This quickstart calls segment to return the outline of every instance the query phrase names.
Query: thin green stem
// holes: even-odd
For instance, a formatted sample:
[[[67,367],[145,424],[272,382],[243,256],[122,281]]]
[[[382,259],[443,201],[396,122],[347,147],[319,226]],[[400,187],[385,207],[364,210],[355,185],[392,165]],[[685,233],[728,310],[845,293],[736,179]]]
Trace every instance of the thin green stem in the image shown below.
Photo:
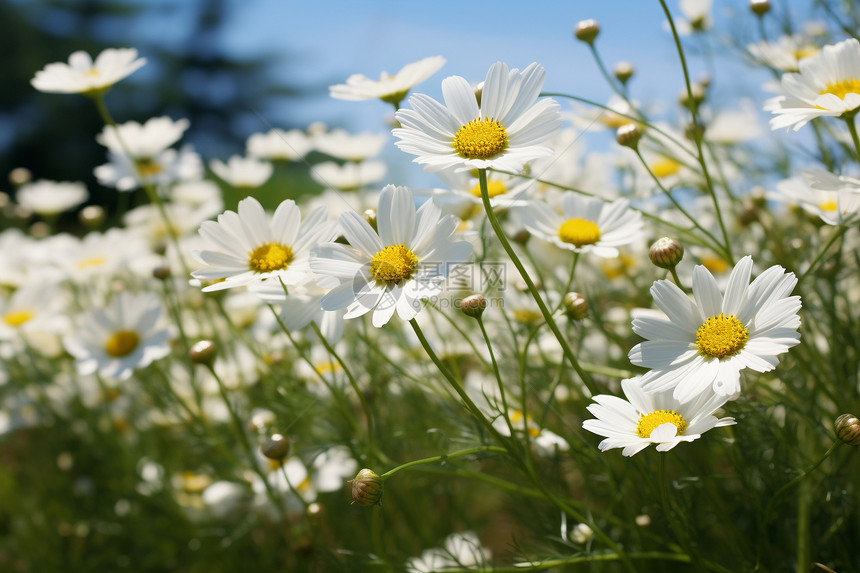
[[[717,238],[700,224],[698,220],[685,210],[664,185],[648,165],[638,148],[633,150],[648,173],[661,190],[677,209],[698,229],[709,239],[711,243],[710,247],[726,259],[728,263],[733,263],[730,252],[723,246]]]
[[[366,398],[361,390],[355,377],[345,362],[336,351],[324,336],[317,323],[312,320],[311,325],[321,342],[332,357],[334,357],[346,375],[348,380],[359,400],[365,416],[367,425],[367,465],[373,465],[374,459],[374,417]]]
[[[483,336],[490,355],[491,362],[498,386],[500,397],[502,404],[502,416],[505,421],[512,436],[515,432],[509,416],[509,411],[506,396],[505,387],[500,372],[491,341],[484,324],[481,316],[477,316],[476,319]]]
[[[590,375],[582,369],[572,350],[564,337],[539,293],[534,283],[507,239],[493,210],[489,199],[487,183],[487,169],[479,169],[479,181],[484,209],[493,230],[511,260],[526,283],[527,287],[538,306],[546,322],[561,346],[565,355],[579,376],[581,380],[592,394],[597,394],[597,387]]]
[[[844,443],[837,439],[818,461],[808,468],[802,473],[782,486],[773,494],[766,507],[763,514],[763,520],[765,527],[774,504],[779,498],[784,493],[804,480],[810,475]]]
[[[847,126],[853,142],[855,153],[859,163],[860,161],[860,138],[858,138],[858,134],[855,121],[856,111],[855,112],[851,112],[844,117]]]
[[[702,131],[699,126],[697,114],[697,105],[694,101],[689,71],[684,51],[672,16],[664,0],[659,0],[670,26],[677,51],[679,56],[684,78],[688,99],[691,103],[690,108],[693,131],[693,139],[697,149],[697,159],[701,167],[707,190],[713,201],[716,217],[722,233],[725,244],[725,251],[728,256],[728,262],[734,262],[731,246],[719,204],[703,151],[702,140]]]
[[[461,457],[477,453],[492,452],[506,454],[508,453],[507,449],[496,446],[479,446],[445,454],[439,455],[416,460],[405,463],[386,472],[379,477],[385,480],[402,470],[421,465],[439,462],[443,462],[448,459]]]
[[[666,471],[666,455],[660,455],[660,488],[661,502],[665,516],[680,545],[684,548],[684,550],[691,558],[691,562],[698,567],[701,560],[698,557],[692,550],[686,529],[678,518],[677,514],[673,509],[670,503],[668,492],[668,477]]]
[[[798,278],[797,287],[801,284],[819,264],[827,252],[834,243],[847,232],[848,227],[843,226],[837,231],[836,231],[827,243],[816,256],[810,264],[806,271]]]

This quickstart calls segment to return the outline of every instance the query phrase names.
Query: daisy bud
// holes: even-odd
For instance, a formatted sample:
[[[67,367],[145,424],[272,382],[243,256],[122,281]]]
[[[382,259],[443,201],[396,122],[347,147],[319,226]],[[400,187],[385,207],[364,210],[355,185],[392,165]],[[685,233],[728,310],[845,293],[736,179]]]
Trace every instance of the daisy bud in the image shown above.
[[[383,492],[383,479],[370,469],[365,468],[360,470],[354,479],[349,481],[352,485],[351,491],[353,502],[363,506],[371,506],[379,503]]]
[[[520,229],[517,233],[513,235],[512,239],[516,242],[520,244],[524,244],[527,242],[531,235],[528,230],[524,229]]]
[[[458,306],[463,313],[472,318],[480,318],[486,308],[487,304],[485,297],[481,294],[475,294],[466,297],[459,301]]]
[[[635,517],[635,522],[637,526],[642,527],[648,527],[651,523],[651,519],[649,515],[645,514],[641,514]]]
[[[213,341],[207,340],[201,340],[192,346],[189,351],[189,358],[192,363],[211,366],[214,361],[217,354],[217,347]]]
[[[31,171],[26,168],[22,167],[18,167],[9,172],[9,180],[12,185],[17,187],[28,183],[32,181],[32,175]]]
[[[843,414],[838,417],[835,422],[835,428],[837,436],[844,443],[854,446],[860,446],[860,420],[852,414]]]
[[[619,62],[614,66],[613,71],[616,78],[622,85],[626,85],[627,81],[633,76],[635,70],[632,64],[628,62]]]
[[[686,108],[693,109],[697,108],[705,99],[706,94],[705,91],[705,86],[700,83],[692,83],[688,92],[686,88],[682,89],[679,98],[680,105]]]
[[[32,224],[29,229],[29,232],[32,237],[39,239],[47,237],[50,233],[50,226],[46,223],[42,221],[37,221]]]
[[[576,525],[570,533],[570,538],[574,543],[583,544],[587,542],[593,535],[593,531],[587,524],[581,523]]]
[[[616,132],[616,141],[621,145],[636,150],[642,135],[642,131],[638,124],[633,123],[629,123],[618,128]]]
[[[683,245],[675,239],[668,237],[662,237],[652,244],[649,251],[649,257],[651,261],[655,266],[666,269],[672,269],[682,260],[684,253]]]
[[[771,5],[769,0],[750,0],[750,10],[759,17],[761,17],[765,14],[770,11]]]
[[[78,215],[80,223],[89,229],[94,229],[100,227],[104,221],[106,216],[105,208],[97,205],[90,205],[83,208]]]
[[[273,460],[280,461],[286,458],[290,450],[290,441],[288,437],[276,433],[271,435],[261,446],[260,449],[261,453],[267,458]]]
[[[583,295],[577,292],[569,292],[564,295],[563,302],[566,316],[571,320],[580,321],[586,318],[588,312],[586,299]]]
[[[170,277],[171,272],[169,266],[165,265],[159,265],[153,269],[152,274],[154,278],[161,281],[165,280]]]
[[[599,25],[595,19],[587,19],[578,22],[574,28],[574,34],[577,39],[590,45],[593,45],[594,39],[598,36],[600,29]]]

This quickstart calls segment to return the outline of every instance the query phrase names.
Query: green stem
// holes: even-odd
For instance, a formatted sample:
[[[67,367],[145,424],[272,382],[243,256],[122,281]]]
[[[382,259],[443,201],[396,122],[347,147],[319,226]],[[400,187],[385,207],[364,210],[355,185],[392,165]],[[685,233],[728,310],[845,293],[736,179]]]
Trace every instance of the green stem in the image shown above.
[[[507,450],[497,446],[480,446],[449,453],[416,460],[402,464],[384,473],[379,477],[385,480],[397,473],[401,471],[415,466],[439,462],[443,462],[448,459],[460,457],[483,452],[493,452],[507,454]]]
[[[699,221],[683,208],[680,204],[672,195],[650,168],[638,149],[633,149],[642,164],[648,173],[661,190],[677,209],[698,229],[707,236],[711,243],[710,247],[723,256],[729,263],[733,263],[730,252],[706,229],[699,223]]]
[[[680,521],[676,513],[671,506],[668,494],[668,478],[666,472],[666,455],[660,455],[660,488],[661,502],[665,516],[673,532],[686,553],[690,556],[692,563],[699,569],[701,561],[692,549],[687,530]]]
[[[725,251],[728,256],[728,262],[734,262],[728,234],[723,220],[722,215],[702,147],[702,132],[699,127],[697,115],[697,106],[694,102],[690,77],[685,55],[673,18],[664,0],[659,0],[670,26],[682,68],[688,99],[691,103],[690,107],[693,130],[693,139],[697,149],[697,159],[702,169],[702,173],[705,178],[706,188],[712,199],[714,206],[715,214],[725,242]]]
[[[311,325],[320,340],[328,352],[338,363],[346,375],[351,385],[359,400],[365,416],[367,425],[367,465],[373,465],[374,459],[374,421],[373,414],[368,403],[355,378],[351,371],[331,344],[327,341],[316,322],[312,321]]]
[[[858,138],[858,134],[855,122],[856,110],[846,115],[844,118],[850,134],[851,134],[853,144],[854,144],[855,153],[857,156],[858,162],[860,162],[860,138]]]
[[[810,274],[818,265],[832,245],[847,232],[848,228],[843,226],[836,232],[833,235],[828,242],[815,257],[807,269],[798,279],[797,286],[799,286]]]
[[[592,395],[597,394],[597,388],[591,376],[583,370],[569,345],[565,339],[538,291],[534,283],[507,239],[493,210],[489,199],[487,183],[487,169],[479,169],[479,181],[484,209],[493,230],[511,260],[526,283],[527,287],[538,306],[546,322],[561,346],[565,355],[581,379]]]
[[[793,479],[785,484],[776,491],[768,502],[763,514],[763,519],[765,526],[774,504],[782,494],[802,481],[810,475],[832,454],[844,443],[837,439],[818,461]]]
[[[637,561],[666,561],[684,563],[691,563],[690,557],[684,554],[661,552],[638,552],[625,555],[609,554],[587,555],[579,555],[519,564],[503,567],[456,569],[445,569],[446,573],[521,573],[525,571],[561,570],[566,566],[580,564],[591,564],[617,561],[626,558]],[[732,573],[734,571],[712,563],[702,563],[703,568],[720,573]]]
[[[221,397],[228,411],[236,433],[248,459],[249,465],[262,481],[272,504],[281,511],[286,523],[287,516],[286,509],[277,493],[274,490],[267,477],[260,468],[252,447],[245,432],[243,423],[236,412],[229,398],[226,388],[214,368],[213,364],[207,364],[206,366],[216,381],[218,386]]]
[[[512,437],[514,433],[514,429],[509,416],[509,412],[504,385],[492,346],[490,338],[487,332],[481,316],[477,316],[476,318],[488,349],[493,369],[498,385],[502,407],[502,414]]]

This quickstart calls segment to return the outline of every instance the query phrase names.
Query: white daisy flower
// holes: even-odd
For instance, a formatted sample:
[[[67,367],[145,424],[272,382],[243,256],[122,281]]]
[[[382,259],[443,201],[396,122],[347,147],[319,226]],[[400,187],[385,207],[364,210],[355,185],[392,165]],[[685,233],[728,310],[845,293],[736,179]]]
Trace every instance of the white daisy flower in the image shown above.
[[[685,35],[706,30],[712,27],[712,0],[680,0],[679,4],[679,8],[684,17],[677,19],[676,24],[679,34]]]
[[[790,36],[782,36],[775,42],[762,41],[756,44],[747,45],[747,49],[751,56],[761,63],[769,67],[786,72],[797,72],[799,68],[799,62],[804,59],[816,54],[819,50],[818,46],[813,43],[812,39],[804,35],[792,35]]]
[[[415,94],[408,99],[412,109],[401,109],[394,115],[403,127],[392,130],[393,134],[401,140],[395,143],[402,151],[418,156],[413,160],[432,172],[453,167],[465,169],[479,169],[492,168],[509,171],[520,171],[526,162],[552,154],[551,149],[537,145],[555,134],[561,125],[558,103],[550,99],[536,101],[544,82],[545,70],[535,62],[521,72],[517,69],[509,70],[506,64],[497,61],[488,71],[481,94],[480,106],[472,87],[466,79],[454,75],[441,82],[445,106],[423,94]]]
[[[666,316],[648,311],[634,314],[633,331],[647,340],[635,346],[628,354],[632,364],[653,369],[642,376],[643,387],[648,391],[657,392],[674,388],[674,398],[685,403],[695,399],[701,394],[712,390],[723,396],[735,396],[740,390],[740,371],[747,367],[760,373],[772,370],[778,365],[778,356],[799,343],[800,310],[800,296],[788,296],[797,282],[796,276],[779,266],[772,266],[749,284],[753,262],[751,256],[745,256],[734,266],[723,294],[712,274],[702,265],[695,266],[693,273],[692,285],[694,301],[669,280],[657,280],[650,290],[656,304]]]
[[[600,395],[592,397],[595,403],[588,406],[588,411],[596,417],[583,422],[583,429],[605,437],[598,446],[601,451],[616,448],[623,448],[622,455],[629,457],[656,443],[656,450],[662,452],[669,451],[682,442],[690,442],[696,440],[705,432],[713,428],[736,424],[732,417],[717,418],[712,414],[726,403],[728,397],[705,391],[693,401],[683,403],[674,398],[671,391],[652,393],[646,392],[639,377],[622,380],[621,385],[627,400],[611,395]]]
[[[452,264],[461,262],[471,254],[472,246],[468,242],[451,240],[458,222],[451,216],[443,217],[438,206],[429,200],[416,210],[411,189],[389,185],[381,191],[377,212],[377,233],[358,213],[350,211],[341,215],[339,221],[350,246],[334,243],[317,247],[311,260],[311,268],[316,273],[337,278],[342,282],[322,298],[321,305],[324,310],[335,310],[347,307],[346,319],[358,317],[372,311],[372,323],[376,328],[388,323],[395,311],[404,320],[412,320],[421,309],[420,300],[438,295]]]
[[[267,161],[263,161],[255,157],[242,157],[234,154],[228,160],[227,164],[217,159],[210,160],[210,167],[216,175],[234,187],[242,189],[253,189],[262,185],[271,177],[274,169],[272,164]]]
[[[833,45],[824,46],[819,53],[801,60],[798,65],[800,73],[787,73],[782,76],[781,87],[785,94],[765,101],[764,109],[777,115],[769,121],[774,130],[785,127],[791,127],[795,132],[812,119],[825,116],[839,117],[857,110],[860,106],[860,42],[856,39],[852,38]]]
[[[343,129],[336,129],[329,132],[321,133],[314,137],[314,145],[317,151],[345,161],[358,162],[364,161],[379,154],[388,140],[388,135],[384,133],[377,134],[369,133],[352,134]]]
[[[299,129],[293,129],[286,131],[276,128],[264,133],[255,133],[250,136],[246,143],[247,154],[253,157],[275,161],[295,161],[301,159],[312,149],[313,145],[310,137]]]
[[[33,183],[26,184],[17,190],[15,196],[18,203],[29,210],[43,216],[53,216],[72,209],[82,204],[90,197],[85,185],[80,182],[57,182],[45,180],[40,180]]]
[[[337,235],[336,223],[327,220],[326,209],[316,208],[302,223],[300,211],[293,200],[285,200],[278,207],[272,217],[268,216],[259,202],[254,197],[247,197],[238,203],[238,213],[228,210],[218,216],[217,222],[207,221],[201,224],[199,233],[213,249],[193,250],[192,255],[206,267],[191,272],[194,278],[206,281],[220,281],[202,288],[205,292],[243,286],[272,278],[287,285],[294,285],[306,282],[312,278],[308,262],[310,249],[317,244],[333,240]]]
[[[128,122],[115,126],[105,126],[101,132],[96,137],[97,142],[116,153],[127,153],[135,159],[143,159],[150,158],[165,150],[180,140],[190,123],[186,118],[175,121],[166,116],[150,118],[143,124],[133,121]]]
[[[203,176],[203,165],[200,157],[189,143],[178,150],[172,148],[166,149],[152,156],[136,158],[122,152],[108,151],[109,162],[95,168],[94,172],[100,185],[115,188],[119,191],[131,191],[145,185],[166,185],[179,181],[195,180]]]
[[[105,91],[117,82],[131,74],[146,63],[145,58],[138,58],[138,52],[135,48],[116,49],[110,48],[101,52],[93,62],[90,55],[83,51],[76,51],[70,55],[68,64],[60,62],[48,64],[31,79],[31,85],[39,91],[51,93],[69,93],[96,94]]]
[[[139,293],[121,292],[114,295],[107,308],[93,308],[81,317],[77,329],[64,337],[63,342],[66,349],[76,360],[75,364],[78,374],[85,376],[97,372],[104,377],[120,380],[128,379],[135,369],[142,368],[170,353],[170,331],[158,323],[163,309],[158,296],[152,293]]]
[[[465,220],[479,213],[483,213],[479,179],[469,172],[450,169],[435,173],[444,182],[447,188],[443,189],[433,189],[433,201],[440,205],[444,212],[450,212]],[[488,194],[492,208],[496,211],[501,211],[516,206],[524,206],[537,184],[536,180],[495,173],[487,173],[487,180]]]
[[[377,182],[384,178],[387,173],[386,163],[379,161],[363,161],[358,163],[348,162],[341,165],[332,161],[328,161],[314,165],[310,172],[312,178],[325,187],[348,191],[356,190]]]
[[[329,88],[331,97],[344,100],[359,101],[379,98],[383,101],[397,106],[412,88],[437,72],[446,62],[445,58],[438,56],[423,59],[406,65],[393,76],[383,71],[380,75],[379,80],[373,80],[361,74],[353,74],[347,79],[345,84],[334,85]]]
[[[567,190],[562,196],[562,212],[558,213],[544,202],[536,201],[529,203],[522,212],[525,226],[530,233],[561,248],[578,252],[590,252],[600,257],[609,258],[617,257],[620,253],[616,247],[633,243],[642,238],[642,218],[640,213],[629,209],[629,202],[625,199],[617,199],[609,204],[598,198],[585,197]]]
[[[845,225],[854,222],[860,214],[860,182],[846,177],[841,177],[822,171],[807,171],[798,176],[778,182],[776,186],[777,191],[767,193],[766,198],[798,206],[808,213],[819,218],[828,225]]]
[[[66,314],[67,298],[57,285],[53,282],[35,279],[17,288],[8,298],[0,296],[0,341],[13,340],[20,338],[38,337],[43,334],[57,334],[66,332],[68,325]]]

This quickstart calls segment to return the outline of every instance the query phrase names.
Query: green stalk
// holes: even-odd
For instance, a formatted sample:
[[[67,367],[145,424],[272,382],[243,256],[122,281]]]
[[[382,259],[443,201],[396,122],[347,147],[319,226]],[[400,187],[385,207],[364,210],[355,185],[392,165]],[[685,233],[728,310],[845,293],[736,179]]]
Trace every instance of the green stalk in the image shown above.
[[[493,452],[507,454],[507,450],[497,446],[479,446],[446,454],[439,455],[408,462],[396,467],[381,475],[380,478],[385,480],[397,473],[404,470],[415,466],[445,461],[445,460],[483,452]]]
[[[487,169],[479,169],[479,181],[484,209],[495,234],[522,277],[539,308],[547,324],[559,342],[565,355],[579,376],[581,380],[592,394],[597,394],[597,388],[591,376],[583,370],[540,295],[534,283],[507,239],[493,210],[489,199],[487,183]]]

